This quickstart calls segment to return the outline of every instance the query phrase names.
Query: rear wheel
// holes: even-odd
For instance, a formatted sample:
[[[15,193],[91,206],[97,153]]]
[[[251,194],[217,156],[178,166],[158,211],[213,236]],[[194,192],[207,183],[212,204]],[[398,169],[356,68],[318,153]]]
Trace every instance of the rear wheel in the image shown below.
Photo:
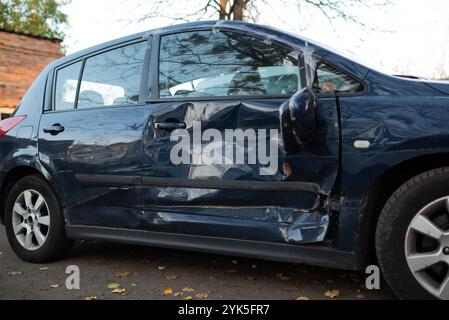
[[[376,230],[376,250],[380,266],[387,281],[391,288],[400,298],[409,299],[449,299],[449,168],[440,168],[426,172],[415,177],[403,184],[390,198],[381,213]]]
[[[65,235],[65,225],[62,210],[57,199],[56,195],[45,179],[38,175],[26,176],[20,180],[13,186],[8,195],[5,208],[5,220],[7,236],[10,244],[15,253],[22,259],[29,262],[40,263],[57,259],[61,257],[71,248],[73,241],[67,239]]]

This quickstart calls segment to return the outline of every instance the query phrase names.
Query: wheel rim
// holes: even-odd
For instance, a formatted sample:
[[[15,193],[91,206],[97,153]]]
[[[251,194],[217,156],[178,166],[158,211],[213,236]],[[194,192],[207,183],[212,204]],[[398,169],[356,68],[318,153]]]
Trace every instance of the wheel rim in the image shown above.
[[[449,300],[449,196],[435,201],[422,208],[412,220],[407,231],[405,241],[405,256],[410,270],[415,278],[421,286],[434,296],[440,299]]]
[[[22,247],[30,251],[35,251],[42,247],[45,243],[49,234],[50,226],[50,212],[45,198],[38,192],[34,190],[28,189],[21,193],[16,200],[14,204],[12,216],[12,223],[15,236]]]

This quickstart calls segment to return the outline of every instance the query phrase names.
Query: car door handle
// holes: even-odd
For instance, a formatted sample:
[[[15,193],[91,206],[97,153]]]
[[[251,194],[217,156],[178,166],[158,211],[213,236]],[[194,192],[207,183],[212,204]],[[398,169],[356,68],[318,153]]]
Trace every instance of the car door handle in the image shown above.
[[[186,123],[182,122],[162,122],[158,123],[154,123],[154,127],[157,129],[167,130],[186,129]]]
[[[44,128],[44,133],[49,133],[55,135],[64,131],[65,130],[64,126],[63,126],[59,124],[54,124],[54,125],[47,128]]]

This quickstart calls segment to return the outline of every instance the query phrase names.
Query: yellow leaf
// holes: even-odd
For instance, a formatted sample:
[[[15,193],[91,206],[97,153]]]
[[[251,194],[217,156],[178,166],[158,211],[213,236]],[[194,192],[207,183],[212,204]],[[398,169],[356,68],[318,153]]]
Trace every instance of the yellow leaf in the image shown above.
[[[45,271],[50,269],[47,267],[42,267],[38,269],[41,271]]]
[[[178,276],[173,274],[169,274],[171,275],[167,275],[165,278],[168,280],[174,280],[178,279]]]
[[[301,301],[307,301],[311,299],[305,296],[300,296],[296,298],[296,300]]]
[[[130,272],[116,272],[116,276],[119,277],[128,277],[130,274]]]
[[[49,287],[53,288],[59,288],[60,285],[58,284],[54,284]]]
[[[165,266],[158,266],[158,269],[161,271],[165,270],[167,267]]]
[[[123,294],[127,291],[125,290],[127,289],[117,288],[113,290],[112,289],[111,293],[118,294]]]
[[[178,297],[182,296],[185,294],[182,292],[177,292],[173,294],[175,295],[173,296]]]
[[[120,287],[120,284],[116,283],[109,283],[107,286],[107,288],[112,289],[116,289]]]
[[[163,293],[163,295],[173,295],[173,291],[172,288],[164,288]]]
[[[183,300],[193,300],[192,296],[185,296],[187,297],[183,298]]]
[[[340,293],[340,291],[338,290],[327,290],[324,295],[327,297],[331,298],[335,298],[339,297]]]
[[[206,299],[208,298],[208,294],[206,293],[200,293],[196,294],[196,297],[199,299]]]
[[[89,296],[84,299],[84,300],[88,301],[97,300],[97,296]]]
[[[22,272],[9,272],[7,273],[11,276],[17,276],[22,274]]]
[[[286,276],[282,273],[277,273],[276,276],[276,278],[282,281],[286,281],[290,280],[290,277]]]
[[[184,292],[192,292],[196,291],[192,288],[186,287],[181,290]]]

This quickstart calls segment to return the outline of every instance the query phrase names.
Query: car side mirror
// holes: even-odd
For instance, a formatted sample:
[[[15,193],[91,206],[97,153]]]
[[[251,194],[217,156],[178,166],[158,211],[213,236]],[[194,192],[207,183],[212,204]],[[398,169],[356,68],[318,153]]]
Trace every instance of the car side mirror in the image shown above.
[[[290,153],[299,151],[302,147],[313,139],[317,124],[317,118],[318,102],[314,93],[310,88],[306,87],[299,91],[280,107],[280,124],[284,145],[285,151]]]

